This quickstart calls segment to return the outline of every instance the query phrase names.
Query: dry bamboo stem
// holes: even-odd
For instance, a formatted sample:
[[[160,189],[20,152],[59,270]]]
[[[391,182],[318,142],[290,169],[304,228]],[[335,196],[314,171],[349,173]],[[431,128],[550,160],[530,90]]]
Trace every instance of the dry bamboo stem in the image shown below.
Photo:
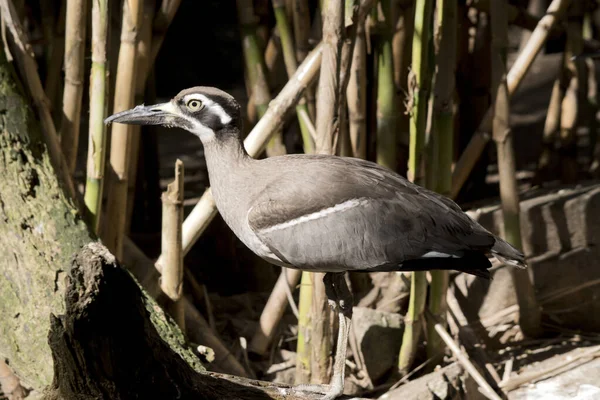
[[[90,220],[93,231],[98,234],[104,183],[104,175],[106,148],[106,128],[103,121],[106,113],[107,105],[106,101],[107,89],[107,68],[106,49],[108,22],[108,0],[93,1],[92,8],[92,63],[90,75],[90,109],[89,120],[87,174],[84,200]]]
[[[437,3],[437,19],[435,40],[437,72],[433,99],[433,125],[431,143],[431,165],[427,173],[428,178],[427,187],[447,196],[451,185],[451,169],[453,153],[454,133],[454,104],[457,43],[457,6],[455,0],[443,0]],[[430,312],[438,318],[443,319],[446,313],[446,296],[448,289],[448,271],[436,270],[430,272],[431,276],[429,307]],[[428,325],[427,353],[429,358],[434,358],[434,366],[443,359],[443,343],[431,325]],[[432,179],[434,173],[436,178]]]
[[[518,248],[522,248],[522,244],[520,228],[520,210],[518,190],[516,179],[516,164],[511,131],[509,122],[510,112],[509,95],[506,77],[506,58],[508,43],[508,23],[505,2],[492,2],[491,9],[492,51],[492,98],[494,106],[493,131],[493,138],[496,143],[498,155],[498,164],[500,180],[500,192],[504,221],[504,238]],[[537,337],[542,333],[541,326],[541,311],[535,296],[535,290],[528,270],[511,268],[512,281],[515,288],[520,310],[519,323],[523,332],[529,337]]]
[[[182,294],[183,280],[182,226],[183,220],[184,178],[184,166],[182,161],[178,159],[175,164],[175,181],[169,184],[166,191],[162,195],[162,243],[161,248],[164,260],[160,284],[162,290],[169,298],[174,303],[180,303],[179,306],[176,304],[169,304],[168,308],[172,310],[174,319],[177,321],[181,329],[185,329],[182,323],[184,323],[183,310],[180,299]]]
[[[549,172],[553,149],[554,151],[554,143],[558,133],[560,125],[561,104],[564,96],[564,91],[561,84],[561,77],[559,76],[554,83],[552,92],[544,125],[542,149],[537,165],[535,182],[539,184],[545,179]],[[563,58],[566,56],[563,53]]]
[[[320,44],[312,51],[278,95],[270,104],[268,110],[251,131],[244,141],[245,147],[250,156],[255,157],[262,152],[272,134],[281,128],[290,109],[296,105],[304,90],[315,78],[320,66],[322,50]],[[185,256],[217,213],[216,207],[209,188],[205,192],[198,203],[185,220],[183,226],[183,251]],[[163,258],[159,257],[157,263],[159,266]]]
[[[84,55],[86,40],[86,33],[88,0],[67,0],[65,42],[64,61],[65,81],[63,95],[62,116],[60,130],[61,147],[69,169],[70,175],[74,173],[76,164],[79,138],[80,122],[83,92],[84,68]]]
[[[344,14],[345,8],[342,2],[332,1],[327,3],[323,28],[323,52],[320,75],[318,86],[317,108],[318,112],[316,126],[317,133],[316,150],[318,154],[334,154],[337,143],[337,138],[339,110],[337,106],[339,100],[340,74],[340,60],[343,41],[344,23]]]
[[[541,19],[533,32],[529,41],[514,63],[507,75],[507,82],[509,98],[515,93],[532,64],[535,58],[542,48],[556,22],[564,16],[570,2],[570,0],[553,0],[548,8],[545,16]],[[467,179],[489,140],[490,136],[492,121],[492,114],[490,109],[483,119],[477,131],[473,136],[455,166],[453,173],[453,178],[451,194],[450,198],[456,198],[460,190]]]
[[[149,74],[151,65],[153,65],[154,60],[150,60],[152,49],[152,23],[154,16],[155,0],[144,0],[141,28],[139,39],[137,46],[137,71],[135,87],[135,104],[140,104],[144,102],[144,98],[147,78]],[[128,173],[128,178],[127,209],[125,219],[125,232],[130,232],[131,220],[133,212],[136,182],[139,158],[140,140],[141,126],[134,124],[131,128],[131,142],[129,152],[130,167]]]
[[[342,1],[328,0],[323,10],[323,53],[317,95],[317,117],[316,124],[317,136],[316,141],[316,154],[334,154],[336,150],[339,125],[340,69],[340,63],[343,41],[345,5]],[[312,310],[311,314],[312,334],[310,338],[311,358],[311,383],[328,383],[330,379],[330,355],[332,347],[329,309],[323,281],[324,273],[314,273],[312,277],[313,289]]]
[[[367,121],[366,117],[367,107],[367,93],[366,38],[363,21],[357,27],[356,38],[351,65],[350,77],[346,93],[348,108],[349,130],[352,153],[353,157],[365,159],[367,148]]]
[[[163,205],[162,214],[162,242],[163,266],[160,284],[163,291],[171,300],[176,301],[180,299],[182,293],[183,277],[183,257],[181,241],[183,217],[184,183],[184,166],[182,161],[178,159],[175,164],[175,173],[174,182],[168,184],[167,190],[162,194],[161,199]]]
[[[0,358],[0,392],[5,396],[7,400],[21,400],[26,398],[27,394],[26,390],[21,386],[19,379],[14,373],[11,368],[7,365],[4,359]]]
[[[266,111],[271,100],[271,95],[268,87],[266,69],[263,55],[257,34],[256,21],[253,4],[251,0],[237,0],[237,7],[238,17],[242,38],[242,46],[243,48],[248,86],[251,90],[248,94],[252,99],[257,111],[259,118],[262,118]],[[285,147],[283,143],[281,132],[277,132],[271,139],[267,147],[267,155],[272,156],[281,155],[286,153]]]
[[[132,132],[131,125],[117,124],[112,127],[112,133],[110,155],[110,164],[112,171],[109,177],[109,193],[106,214],[106,219],[111,222],[105,227],[104,240],[106,245],[119,260],[122,256],[123,239],[125,230],[125,219],[127,207],[127,180],[130,166],[129,159]],[[143,0],[128,0],[123,2],[123,19],[116,79],[113,114],[133,107],[134,103],[136,64],[136,51],[142,19]]]
[[[292,289],[299,283],[302,271],[288,268],[286,272],[282,271],[274,287],[262,313],[259,322],[259,326],[250,343],[249,348],[252,352],[262,355],[266,354],[276,331],[278,325],[286,308],[288,301],[286,294],[287,290],[286,287]]]
[[[501,397],[496,393],[474,365],[466,354],[462,352],[459,346],[446,331],[443,323],[427,310],[426,311],[427,316],[434,325],[436,331],[461,364],[472,377],[483,391],[487,397],[493,400],[501,400]]]
[[[12,0],[0,0],[1,17],[9,31],[15,44],[15,49],[14,53],[17,60],[17,66],[25,85],[28,89],[39,116],[41,127],[48,150],[51,162],[62,185],[72,199],[77,200],[75,188],[71,179],[68,166],[60,148],[59,142],[53,121],[50,112],[47,99],[37,71],[37,65],[34,57],[32,48],[19,20]]]
[[[565,49],[564,67],[567,81],[566,90],[561,105],[560,128],[560,150],[561,179],[563,183],[575,183],[578,179],[577,149],[576,140],[576,130],[578,121],[582,112],[580,102],[581,98],[579,93],[582,86],[581,80],[583,75],[582,70],[583,64],[575,62],[571,56],[583,53],[582,18],[574,17],[571,16],[567,24],[567,37]]]

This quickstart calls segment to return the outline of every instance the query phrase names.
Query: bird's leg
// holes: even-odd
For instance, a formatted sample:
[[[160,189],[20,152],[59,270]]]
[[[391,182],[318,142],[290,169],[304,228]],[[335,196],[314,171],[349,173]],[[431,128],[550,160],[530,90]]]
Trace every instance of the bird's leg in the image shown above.
[[[333,369],[333,376],[329,385],[301,385],[295,388],[300,391],[324,394],[323,397],[319,397],[320,400],[332,400],[343,394],[346,353],[348,341],[349,331],[351,324],[353,301],[353,297],[346,283],[344,273],[326,273],[323,279],[328,300],[333,309],[337,309],[339,321],[339,329]]]

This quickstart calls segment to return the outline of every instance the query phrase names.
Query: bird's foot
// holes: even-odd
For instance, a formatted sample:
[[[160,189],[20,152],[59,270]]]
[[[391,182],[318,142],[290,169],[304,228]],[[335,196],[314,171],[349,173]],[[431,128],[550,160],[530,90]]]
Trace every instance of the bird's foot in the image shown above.
[[[305,395],[307,399],[316,400],[333,400],[337,398],[343,394],[343,386],[341,383],[328,385],[324,384],[305,384],[296,386],[292,388],[292,392],[296,394],[300,394]]]

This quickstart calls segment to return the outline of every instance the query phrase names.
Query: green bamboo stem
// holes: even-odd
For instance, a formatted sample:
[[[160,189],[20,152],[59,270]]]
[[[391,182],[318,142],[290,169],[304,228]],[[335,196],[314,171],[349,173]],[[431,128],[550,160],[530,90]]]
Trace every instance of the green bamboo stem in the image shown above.
[[[490,8],[492,36],[492,95],[494,114],[492,126],[493,138],[496,144],[498,155],[498,164],[500,183],[500,193],[504,223],[504,239],[518,248],[522,248],[519,216],[520,212],[518,190],[515,173],[516,167],[512,136],[509,123],[510,111],[509,91],[508,87],[506,57],[508,45],[508,18],[506,2],[492,2]],[[538,337],[542,332],[541,323],[541,312],[535,296],[535,291],[527,270],[511,268],[512,281],[515,288],[520,311],[519,322],[522,331],[528,336]]]
[[[392,0],[380,0],[381,21],[380,22],[380,37],[377,48],[378,65],[377,84],[377,122],[376,141],[377,163],[390,169],[395,171],[397,162],[396,152],[396,143],[397,125],[399,109],[396,104],[396,97],[394,81],[394,70],[392,49],[393,29],[393,25],[391,18]]]
[[[433,10],[433,0],[417,0],[415,4],[415,19],[412,52],[412,76],[410,86],[412,105],[410,123],[409,172],[409,176],[415,183],[422,183],[424,177],[421,164],[427,118],[427,108],[431,79],[431,72],[429,68],[429,42],[431,34],[431,26]],[[421,329],[422,319],[425,304],[427,285],[426,277],[424,272],[420,271],[412,273],[411,284],[411,289],[408,312],[405,318],[405,328],[399,358],[399,367],[400,373],[404,374],[408,372],[415,357]]]
[[[298,308],[299,309],[298,326],[297,355],[295,382],[297,384],[309,383],[311,380],[311,350],[310,346],[311,328],[311,314],[313,294],[313,287],[312,274],[305,271],[302,275],[300,287],[300,292]]]
[[[431,34],[431,24],[434,2],[430,0],[417,0],[415,4],[415,18],[412,49],[412,65],[409,86],[409,91],[411,98],[410,139],[409,154],[409,179],[418,184],[423,183],[424,177],[422,164],[426,125],[427,121],[427,110],[431,81],[431,72],[429,68],[429,42]]]
[[[457,42],[457,5],[455,0],[441,0],[438,5],[435,43],[437,72],[435,83],[433,111],[433,128],[430,146],[431,150],[431,167],[427,169],[428,187],[446,196],[450,193],[452,176],[451,172],[454,136],[454,100]],[[434,270],[431,274],[430,294],[428,308],[437,320],[444,321],[447,307],[446,298],[448,286],[448,271]],[[428,334],[427,349],[428,358],[434,358],[432,365],[436,365],[442,360],[444,347],[444,343],[435,329],[434,324],[428,324],[427,329]]]
[[[259,118],[262,118],[268,108],[271,97],[266,76],[267,76],[263,53],[257,33],[257,27],[252,0],[237,0],[237,8],[242,38],[242,43],[247,77],[251,91],[248,95],[253,99]],[[268,156],[272,156],[285,154],[285,148],[280,130],[270,140],[267,146],[266,151]]]
[[[290,25],[286,13],[285,0],[272,0],[273,8],[276,21],[276,25],[279,32],[283,53],[284,61],[288,78],[294,75],[297,68],[297,64],[296,53]],[[305,99],[303,96],[296,107],[296,111],[298,119],[305,153],[309,154],[314,152],[314,141],[311,135],[306,119],[302,118],[301,114],[304,113],[308,114],[308,107]]]
[[[89,216],[92,229],[98,234],[99,223],[101,215],[101,206],[104,181],[103,177],[106,155],[106,132],[103,120],[106,114],[107,106],[106,98],[107,90],[107,71],[106,48],[108,25],[108,0],[94,0],[92,7],[92,61],[90,77],[90,94],[89,137],[86,186],[84,200]]]

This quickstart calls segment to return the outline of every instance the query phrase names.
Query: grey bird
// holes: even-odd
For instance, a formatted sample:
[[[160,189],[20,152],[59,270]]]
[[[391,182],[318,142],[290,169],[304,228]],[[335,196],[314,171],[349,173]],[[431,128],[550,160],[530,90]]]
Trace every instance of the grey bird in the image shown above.
[[[232,96],[216,88],[196,87],[182,91],[168,103],[142,106],[110,116],[105,122],[180,127],[199,137],[203,144],[212,191],[217,208],[228,225],[241,241],[260,257],[278,266],[325,273],[324,281],[331,306],[337,306],[340,325],[332,382],[322,387],[302,387],[298,389],[323,393],[323,399],[333,399],[342,394],[348,333],[352,310],[352,296],[345,282],[344,273],[348,271],[409,271],[443,269],[457,270],[488,278],[491,263],[486,255],[493,255],[501,261],[517,267],[525,267],[524,255],[511,245],[488,231],[470,218],[452,200],[414,184],[395,173],[374,163],[359,159],[326,155],[288,155],[257,160],[250,157],[244,148],[241,136],[240,105]]]

